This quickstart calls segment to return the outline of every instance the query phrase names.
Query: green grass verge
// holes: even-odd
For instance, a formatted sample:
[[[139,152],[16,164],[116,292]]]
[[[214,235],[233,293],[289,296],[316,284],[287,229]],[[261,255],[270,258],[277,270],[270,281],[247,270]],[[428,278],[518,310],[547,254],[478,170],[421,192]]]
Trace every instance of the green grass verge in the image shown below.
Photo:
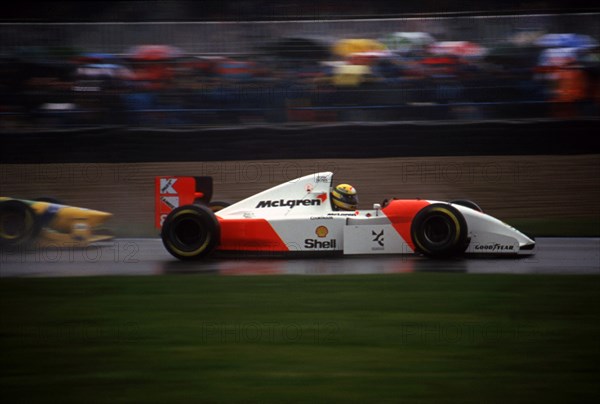
[[[366,276],[326,276],[220,277],[216,276],[108,277],[0,280],[0,369],[0,402],[203,402],[207,401],[282,402],[350,402],[567,403],[598,402],[600,372],[600,276],[545,276],[426,274]]]

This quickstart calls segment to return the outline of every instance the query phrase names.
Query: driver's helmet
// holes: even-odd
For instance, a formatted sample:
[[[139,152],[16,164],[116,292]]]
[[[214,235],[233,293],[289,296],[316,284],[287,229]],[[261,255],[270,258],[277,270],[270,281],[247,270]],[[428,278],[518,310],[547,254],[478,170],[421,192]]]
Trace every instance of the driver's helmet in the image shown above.
[[[339,184],[333,189],[331,193],[331,197],[334,209],[339,210],[353,211],[357,209],[358,199],[356,189],[352,186],[348,184]]]

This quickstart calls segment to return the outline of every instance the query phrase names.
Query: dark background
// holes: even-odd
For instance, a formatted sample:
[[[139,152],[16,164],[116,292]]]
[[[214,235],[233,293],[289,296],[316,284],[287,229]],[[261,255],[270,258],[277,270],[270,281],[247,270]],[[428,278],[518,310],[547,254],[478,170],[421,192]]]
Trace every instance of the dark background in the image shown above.
[[[144,128],[102,128],[71,130],[55,130],[24,133],[0,132],[0,160],[4,163],[35,163],[92,162],[96,163],[141,162],[209,161],[342,158],[418,157],[425,156],[536,155],[571,155],[600,153],[599,143],[594,135],[598,129],[598,120],[583,119],[566,121],[536,121],[526,122],[496,121],[458,124],[440,122],[433,124],[403,123],[385,124],[342,124],[301,127],[249,127],[172,130]]]
[[[309,19],[332,18],[371,18],[429,13],[488,14],[506,14],[549,13],[596,11],[600,9],[598,4],[590,1],[578,0],[565,1],[555,0],[536,1],[528,0],[488,1],[460,0],[383,1],[379,0],[363,1],[304,0],[286,1],[244,0],[238,1],[180,1],[27,1],[9,2],[3,5],[0,21],[66,21],[70,22],[99,21],[202,21],[216,20],[221,21],[260,19],[264,20],[305,18]]]

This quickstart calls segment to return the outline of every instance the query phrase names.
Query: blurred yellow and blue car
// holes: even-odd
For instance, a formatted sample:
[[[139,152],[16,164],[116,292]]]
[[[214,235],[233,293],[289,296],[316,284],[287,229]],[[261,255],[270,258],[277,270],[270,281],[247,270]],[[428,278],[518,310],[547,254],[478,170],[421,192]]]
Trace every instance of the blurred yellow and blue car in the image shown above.
[[[28,200],[0,197],[0,246],[26,246],[34,244],[39,247],[85,247],[92,243],[112,239],[113,235],[110,231],[100,227],[113,215],[106,212],[64,205],[50,199]]]

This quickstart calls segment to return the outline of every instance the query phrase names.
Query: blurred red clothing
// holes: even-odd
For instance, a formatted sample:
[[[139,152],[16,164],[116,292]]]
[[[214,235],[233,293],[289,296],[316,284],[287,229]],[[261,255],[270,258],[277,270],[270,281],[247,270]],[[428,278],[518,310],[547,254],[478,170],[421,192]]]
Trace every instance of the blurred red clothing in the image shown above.
[[[586,77],[584,73],[581,69],[570,66],[566,66],[566,67],[559,69],[556,75],[556,92],[552,101],[557,102],[574,102],[583,101],[586,97],[587,86],[586,85]]]

